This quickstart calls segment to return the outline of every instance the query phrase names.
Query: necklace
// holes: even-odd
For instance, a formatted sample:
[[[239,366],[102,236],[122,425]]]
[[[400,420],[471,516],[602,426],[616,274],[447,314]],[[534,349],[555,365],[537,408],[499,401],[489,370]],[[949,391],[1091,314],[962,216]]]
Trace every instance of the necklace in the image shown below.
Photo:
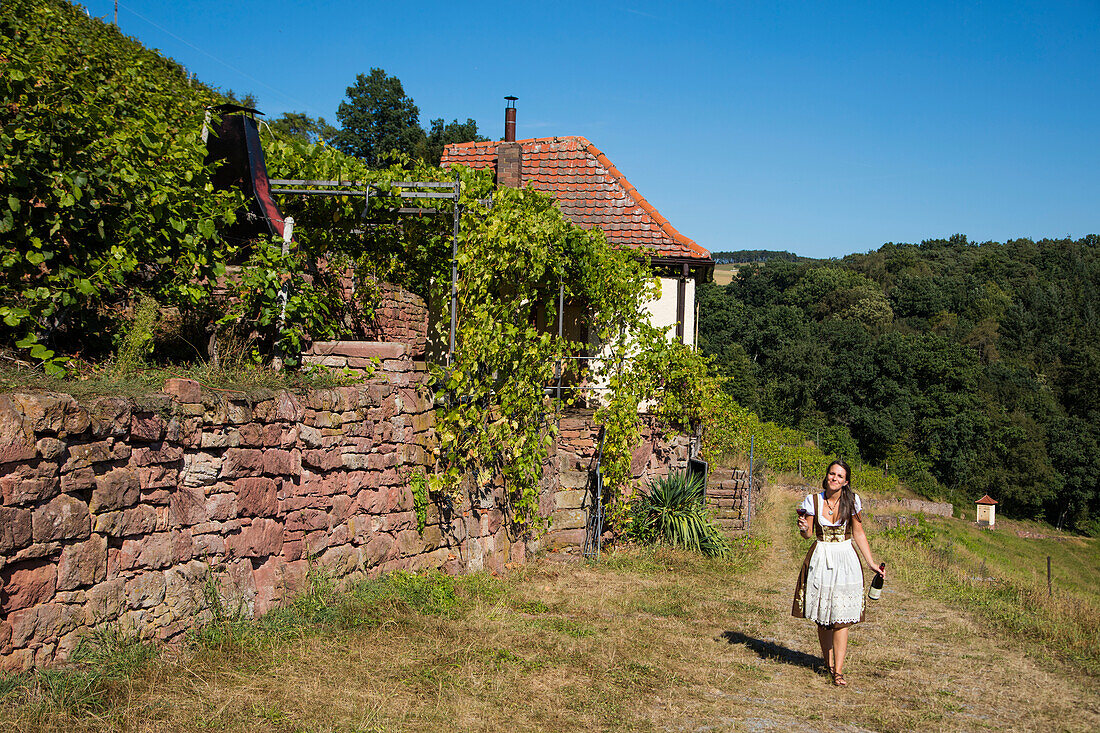
[[[824,502],[826,507],[826,514],[831,517],[833,517],[838,509],[840,494],[838,493],[834,501],[830,502],[827,498],[824,498]]]

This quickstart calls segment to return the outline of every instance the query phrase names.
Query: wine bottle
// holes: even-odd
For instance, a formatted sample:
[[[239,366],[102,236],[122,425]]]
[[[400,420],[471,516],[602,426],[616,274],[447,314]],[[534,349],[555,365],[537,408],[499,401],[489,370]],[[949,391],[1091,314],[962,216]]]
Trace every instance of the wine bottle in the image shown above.
[[[868,597],[873,600],[878,600],[881,596],[882,590],[884,583],[884,578],[883,573],[885,569],[885,563],[882,563],[871,582],[869,591],[868,592]]]

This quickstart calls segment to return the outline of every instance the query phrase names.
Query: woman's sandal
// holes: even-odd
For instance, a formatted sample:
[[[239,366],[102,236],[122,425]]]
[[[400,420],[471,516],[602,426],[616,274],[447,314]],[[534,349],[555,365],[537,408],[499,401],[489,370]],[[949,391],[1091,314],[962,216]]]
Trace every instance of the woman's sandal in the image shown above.
[[[847,683],[843,673],[833,671],[833,682],[835,686],[842,687],[846,687]]]

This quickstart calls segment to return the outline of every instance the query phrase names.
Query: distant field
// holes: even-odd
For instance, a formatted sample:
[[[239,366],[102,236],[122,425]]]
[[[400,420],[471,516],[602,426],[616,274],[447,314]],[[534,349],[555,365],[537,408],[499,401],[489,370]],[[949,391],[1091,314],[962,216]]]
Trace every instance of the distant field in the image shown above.
[[[737,274],[739,265],[733,264],[716,264],[714,271],[714,280],[717,285],[723,286],[729,284]]]

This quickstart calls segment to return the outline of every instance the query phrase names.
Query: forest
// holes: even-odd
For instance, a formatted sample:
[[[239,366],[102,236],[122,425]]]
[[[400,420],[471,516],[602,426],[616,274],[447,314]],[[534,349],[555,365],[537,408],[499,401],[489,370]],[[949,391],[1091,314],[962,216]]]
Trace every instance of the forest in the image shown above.
[[[744,266],[727,287],[706,284],[700,288],[700,349],[711,357],[726,390],[737,402],[766,419],[797,428],[826,452],[887,467],[922,494],[966,504],[988,493],[1008,516],[1042,519],[1059,526],[1095,534],[1100,530],[1096,504],[1100,458],[1100,237],[974,243],[958,235],[916,244],[886,244],[876,251],[836,260],[793,262],[781,258]]]

